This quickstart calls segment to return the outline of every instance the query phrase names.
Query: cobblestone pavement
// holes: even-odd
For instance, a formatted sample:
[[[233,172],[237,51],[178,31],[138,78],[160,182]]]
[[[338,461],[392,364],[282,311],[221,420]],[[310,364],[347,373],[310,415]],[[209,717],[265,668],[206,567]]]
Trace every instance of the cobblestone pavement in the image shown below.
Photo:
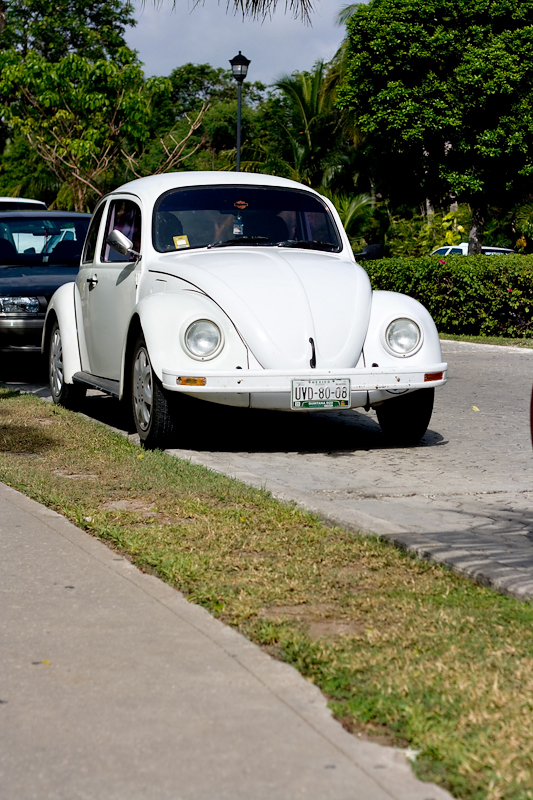
[[[346,411],[333,414],[289,414],[227,409],[206,404],[201,413],[180,432],[180,449],[171,449],[171,453],[270,490],[276,497],[292,500],[343,526],[373,532],[507,593],[523,598],[533,597],[533,462],[529,428],[529,401],[533,376],[533,350],[445,341],[442,352],[449,365],[449,382],[438,392],[429,431],[417,448],[386,447],[374,412]],[[122,425],[115,400],[94,395],[87,400],[86,413],[118,428]],[[41,384],[26,385],[28,390],[47,395]],[[25,389],[20,374],[7,384]]]
[[[334,419],[325,414],[308,415],[303,419],[283,414],[282,432],[270,429],[258,435],[269,442],[267,450],[256,441],[253,430],[245,440],[237,425],[234,430],[236,447],[222,452],[216,448],[172,450],[176,454],[268,489],[280,498],[291,499],[341,524],[378,533],[426,557],[430,557],[508,593],[520,597],[533,597],[533,462],[529,428],[529,402],[533,377],[533,350],[451,342],[443,343],[444,358],[449,362],[449,382],[436,395],[435,409],[428,433],[417,448],[393,448],[385,446],[374,412],[339,412]]]

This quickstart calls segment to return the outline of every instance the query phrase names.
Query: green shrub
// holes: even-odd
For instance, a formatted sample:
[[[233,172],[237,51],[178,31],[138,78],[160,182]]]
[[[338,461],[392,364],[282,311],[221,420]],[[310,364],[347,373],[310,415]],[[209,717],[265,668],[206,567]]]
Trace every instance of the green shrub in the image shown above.
[[[471,220],[471,213],[467,205],[459,205],[457,210],[445,213],[441,211],[434,212],[427,216],[416,215],[409,219],[392,217],[390,226],[387,232],[387,247],[391,257],[419,257],[443,245],[455,245],[467,239]]]
[[[499,256],[425,256],[417,258],[390,258],[363,263],[374,288],[405,293],[420,301],[430,312],[439,330],[447,333],[482,335],[495,335],[515,337],[530,337],[533,333],[533,256],[517,255]]]

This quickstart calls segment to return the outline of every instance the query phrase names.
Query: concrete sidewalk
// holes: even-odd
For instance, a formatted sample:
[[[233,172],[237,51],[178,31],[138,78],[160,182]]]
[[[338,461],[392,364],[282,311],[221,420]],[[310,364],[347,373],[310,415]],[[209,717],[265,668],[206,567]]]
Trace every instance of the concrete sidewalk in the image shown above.
[[[0,483],[0,523],[2,610],[2,667],[0,673],[0,796],[5,800],[138,800],[295,800],[443,800],[451,796],[436,786],[415,781],[404,753],[366,742],[348,734],[333,720],[319,691],[286,665],[276,662],[255,646],[160,581],[137,570],[128,561],[51,511]]]

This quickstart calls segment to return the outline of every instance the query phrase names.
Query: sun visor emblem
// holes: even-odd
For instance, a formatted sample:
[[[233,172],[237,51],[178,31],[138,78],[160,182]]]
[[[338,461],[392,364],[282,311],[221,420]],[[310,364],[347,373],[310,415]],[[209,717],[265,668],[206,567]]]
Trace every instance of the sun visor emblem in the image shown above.
[[[239,200],[234,203],[234,206],[241,210],[242,210],[248,207],[249,204],[245,201],[243,200]]]

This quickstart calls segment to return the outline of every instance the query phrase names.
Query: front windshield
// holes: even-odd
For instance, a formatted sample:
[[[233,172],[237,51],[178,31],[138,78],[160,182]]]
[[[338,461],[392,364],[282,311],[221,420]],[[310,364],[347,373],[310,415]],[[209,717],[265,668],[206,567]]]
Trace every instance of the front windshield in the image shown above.
[[[160,252],[172,252],[194,248],[240,245],[255,245],[289,247],[302,247],[338,252],[342,249],[342,244],[331,214],[319,197],[308,192],[289,189],[238,185],[179,189],[168,192],[160,197],[154,208],[153,235],[154,248]]]
[[[26,265],[71,264],[79,263],[82,248],[90,219],[82,217],[77,218],[54,216],[52,217],[3,217],[0,221],[0,264]]]

